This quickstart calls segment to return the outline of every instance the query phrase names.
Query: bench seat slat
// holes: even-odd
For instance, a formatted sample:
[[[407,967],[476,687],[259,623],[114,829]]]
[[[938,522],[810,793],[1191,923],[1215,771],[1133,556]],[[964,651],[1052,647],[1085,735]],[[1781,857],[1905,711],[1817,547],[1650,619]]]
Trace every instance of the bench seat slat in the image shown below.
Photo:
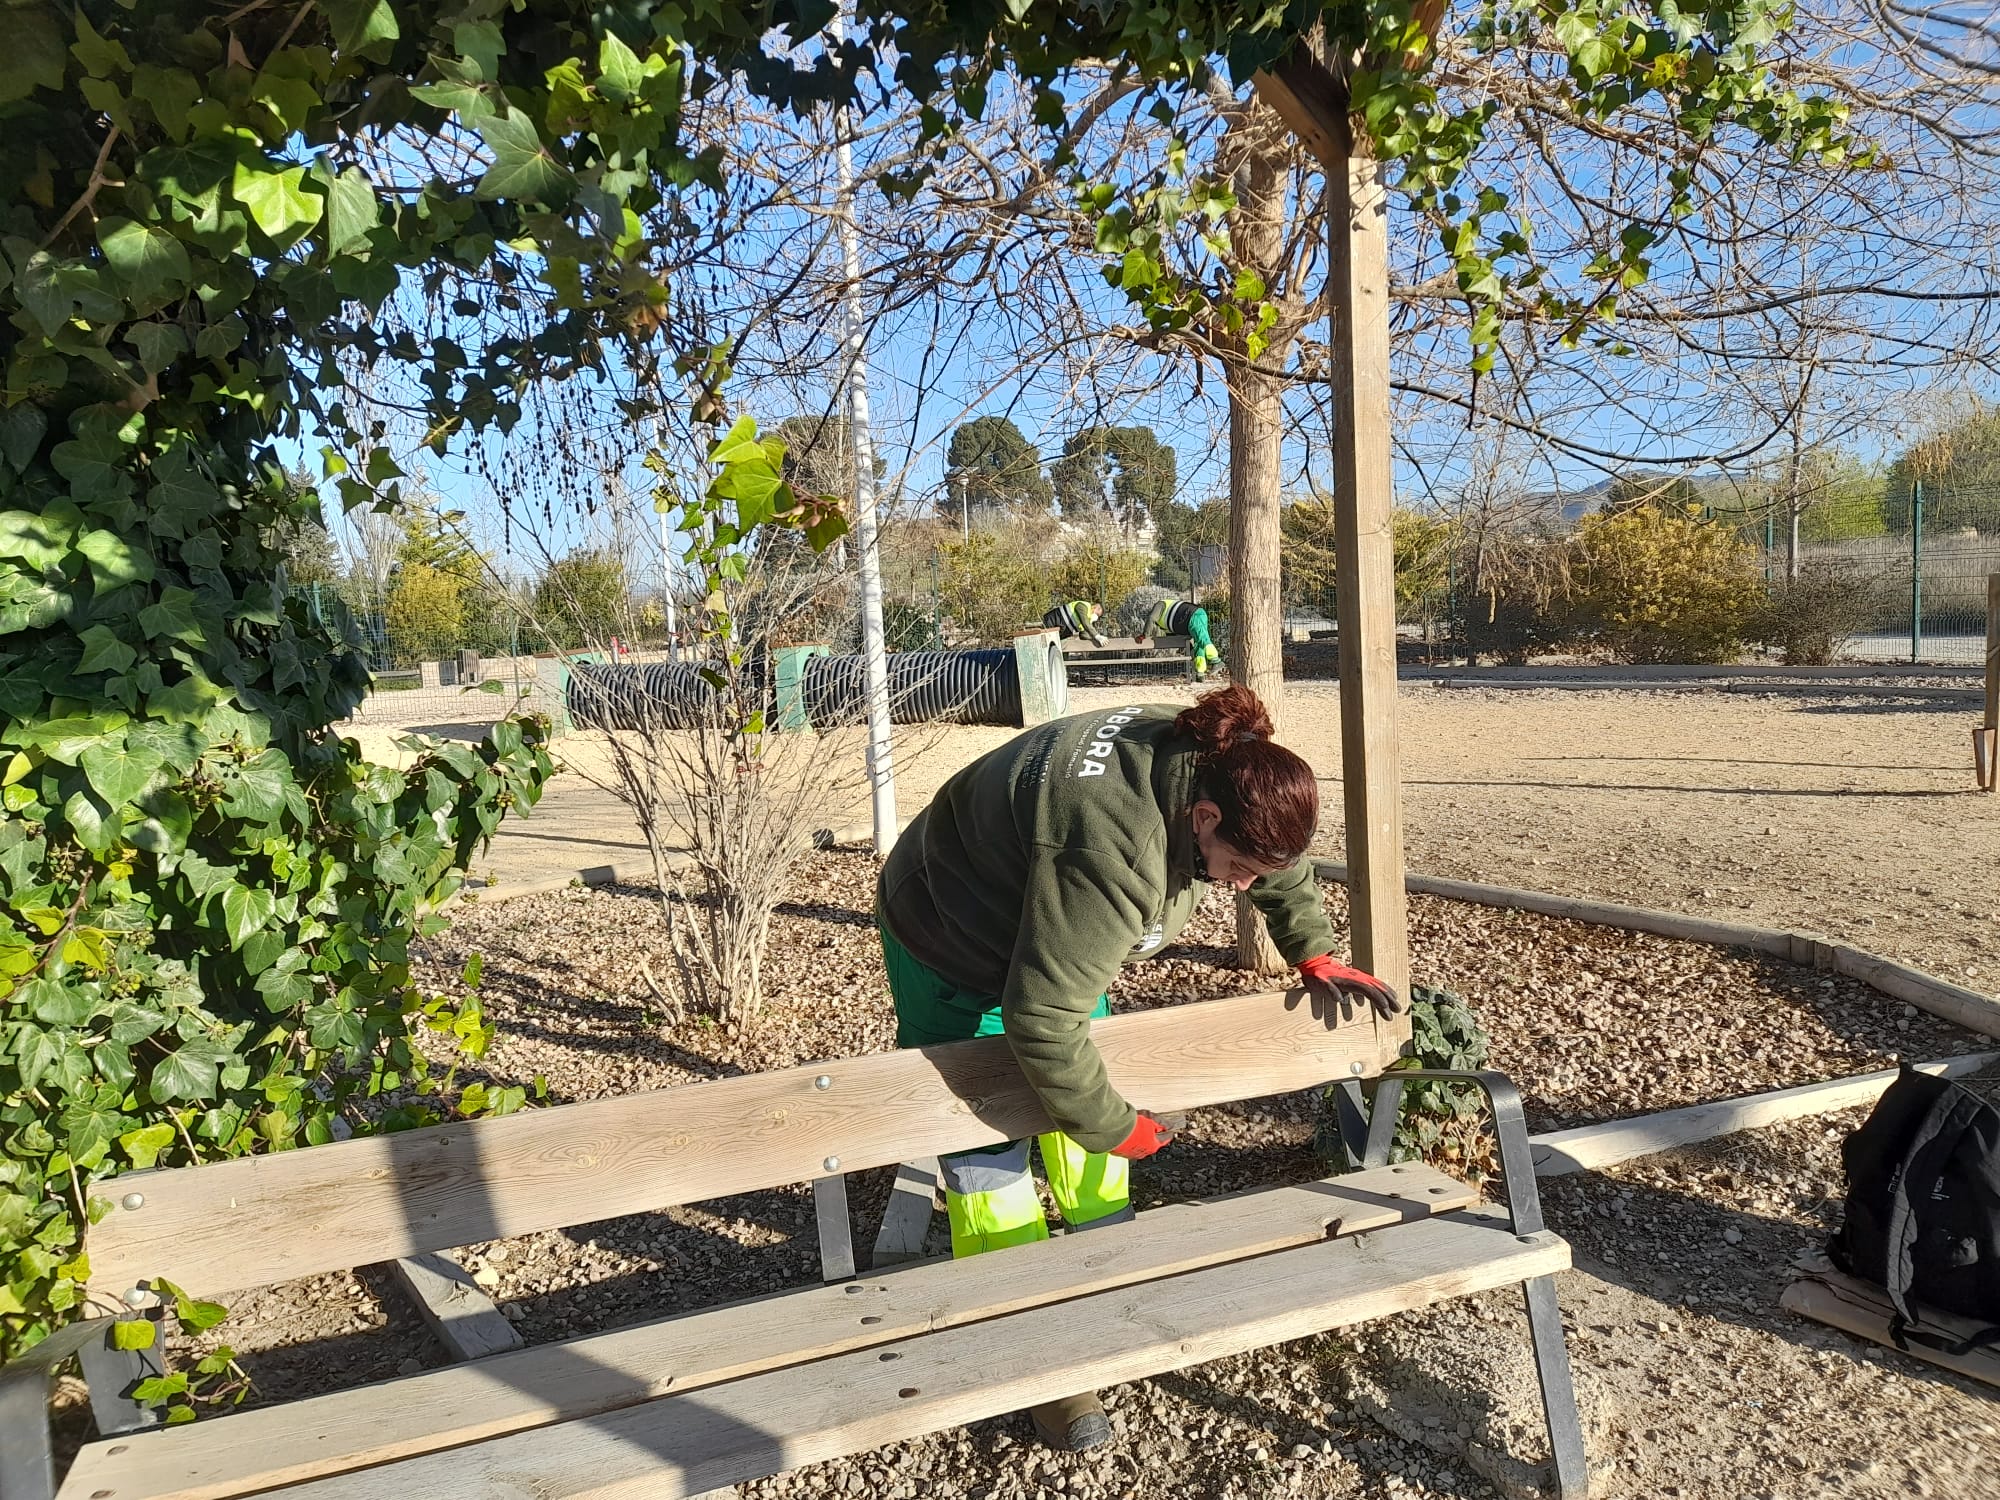
[[[1313,1245],[1026,1311],[1005,1318],[773,1372],[600,1416],[278,1491],[289,1500],[377,1500],[384,1494],[422,1494],[429,1500],[556,1500],[560,1497],[672,1500],[1010,1411],[1069,1393],[1128,1381],[1565,1269],[1569,1247],[1550,1232],[1516,1238],[1503,1218],[1461,1214]]]
[[[1465,1206],[1475,1199],[1465,1184],[1415,1163],[1148,1211],[1134,1222],[979,1258],[976,1266],[940,1260],[842,1286],[809,1289],[644,1324],[560,1345],[541,1346],[354,1390],[169,1428],[141,1439],[86,1445],[65,1480],[63,1500],[110,1490],[121,1500],[214,1500],[616,1409],[780,1367],[1320,1240],[1335,1219],[1344,1235],[1378,1229]]]
[[[113,1297],[162,1277],[201,1297],[407,1256],[806,1181],[827,1172],[828,1157],[848,1172],[1025,1137],[1052,1128],[1000,1037],[730,1078],[189,1168],[119,1177],[117,1191],[143,1200],[133,1212],[116,1206],[89,1234],[92,1292]],[[1331,1029],[1296,992],[1270,992],[1115,1016],[1092,1028],[1114,1085],[1148,1110],[1176,1110],[1285,1092],[1352,1075],[1373,1075],[1396,1051],[1396,1033],[1364,1021]]]

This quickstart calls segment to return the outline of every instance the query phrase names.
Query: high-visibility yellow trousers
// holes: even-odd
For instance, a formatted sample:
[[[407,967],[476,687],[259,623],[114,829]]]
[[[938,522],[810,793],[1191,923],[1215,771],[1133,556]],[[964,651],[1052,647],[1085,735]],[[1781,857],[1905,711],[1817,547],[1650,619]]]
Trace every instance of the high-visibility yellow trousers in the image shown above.
[[[1020,1140],[940,1159],[955,1257],[1046,1239],[1049,1231],[1029,1162],[1030,1140]],[[998,998],[966,992],[912,957],[884,926],[879,927],[886,967],[898,1018],[898,1046],[918,1046],[1004,1034]],[[1130,1220],[1129,1164],[1124,1158],[1087,1151],[1060,1131],[1039,1137],[1043,1170],[1066,1227],[1077,1230]],[[1094,1015],[1108,1015],[1108,999],[1100,995]]]

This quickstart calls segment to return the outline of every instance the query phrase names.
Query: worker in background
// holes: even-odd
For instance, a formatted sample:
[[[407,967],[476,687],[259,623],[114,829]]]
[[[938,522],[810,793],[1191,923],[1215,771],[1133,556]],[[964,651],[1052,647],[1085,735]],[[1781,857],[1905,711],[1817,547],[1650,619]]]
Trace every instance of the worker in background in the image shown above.
[[[1103,648],[1106,644],[1095,623],[1102,615],[1102,606],[1095,602],[1079,599],[1052,608],[1044,615],[1042,623],[1045,627],[1057,630],[1064,639],[1081,635],[1089,638],[1096,647]]]
[[[1192,670],[1197,679],[1204,678],[1210,668],[1219,661],[1219,653],[1211,638],[1207,611],[1198,604],[1169,598],[1161,600],[1152,610],[1148,625],[1153,639],[1184,634],[1189,638]]]
[[[1334,959],[1335,938],[1304,852],[1318,825],[1318,782],[1306,761],[1271,741],[1272,721],[1255,695],[1236,684],[1207,694],[1191,707],[1137,706],[1070,717],[1035,728],[965,766],[950,778],[897,841],[878,881],[878,921],[901,1046],[915,1047],[1001,1034],[1056,1129],[1040,1138],[1041,1162],[1065,1224],[1072,1232],[1130,1220],[1129,1165],[1166,1145],[1177,1123],[1117,1094],[1089,1034],[1092,1019],[1109,1014],[1107,988],[1122,964],[1156,955],[1172,943],[1214,881],[1249,893],[1282,957],[1297,966],[1314,1000],[1352,1017],[1358,1001],[1386,1019],[1403,1009],[1400,998],[1381,982]],[[955,1257],[1046,1239],[1048,1230],[1029,1164],[1028,1140],[940,1159]],[[1036,1431],[1053,1448],[1081,1451],[1110,1441],[1110,1427],[1094,1393],[1035,1407]]]

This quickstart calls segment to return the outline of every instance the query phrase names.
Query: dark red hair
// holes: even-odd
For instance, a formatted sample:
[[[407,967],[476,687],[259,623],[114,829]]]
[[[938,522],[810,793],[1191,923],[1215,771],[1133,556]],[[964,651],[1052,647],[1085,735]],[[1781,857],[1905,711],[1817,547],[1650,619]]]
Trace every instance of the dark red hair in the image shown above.
[[[1238,852],[1259,863],[1288,866],[1303,854],[1318,827],[1319,792],[1312,769],[1300,756],[1270,741],[1274,726],[1265,705],[1247,687],[1233,684],[1204,695],[1175,718],[1175,731],[1194,740],[1196,748],[1195,797],[1215,804],[1222,811],[1216,834]]]

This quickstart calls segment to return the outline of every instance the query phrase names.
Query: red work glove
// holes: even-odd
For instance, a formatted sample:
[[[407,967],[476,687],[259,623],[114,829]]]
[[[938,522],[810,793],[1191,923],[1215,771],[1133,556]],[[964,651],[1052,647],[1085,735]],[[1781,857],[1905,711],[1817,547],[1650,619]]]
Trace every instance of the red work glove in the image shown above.
[[[1338,1005],[1342,1022],[1353,1020],[1358,1000],[1366,1000],[1377,1017],[1387,1020],[1402,1012],[1406,1008],[1392,987],[1361,970],[1341,964],[1330,955],[1323,954],[1305,959],[1297,965],[1307,991],[1321,1005]]]
[[[1110,1149],[1110,1153],[1132,1161],[1150,1156],[1169,1143],[1185,1123],[1183,1116],[1171,1114],[1163,1117],[1157,1117],[1145,1111],[1139,1111],[1134,1128],[1124,1141]]]

